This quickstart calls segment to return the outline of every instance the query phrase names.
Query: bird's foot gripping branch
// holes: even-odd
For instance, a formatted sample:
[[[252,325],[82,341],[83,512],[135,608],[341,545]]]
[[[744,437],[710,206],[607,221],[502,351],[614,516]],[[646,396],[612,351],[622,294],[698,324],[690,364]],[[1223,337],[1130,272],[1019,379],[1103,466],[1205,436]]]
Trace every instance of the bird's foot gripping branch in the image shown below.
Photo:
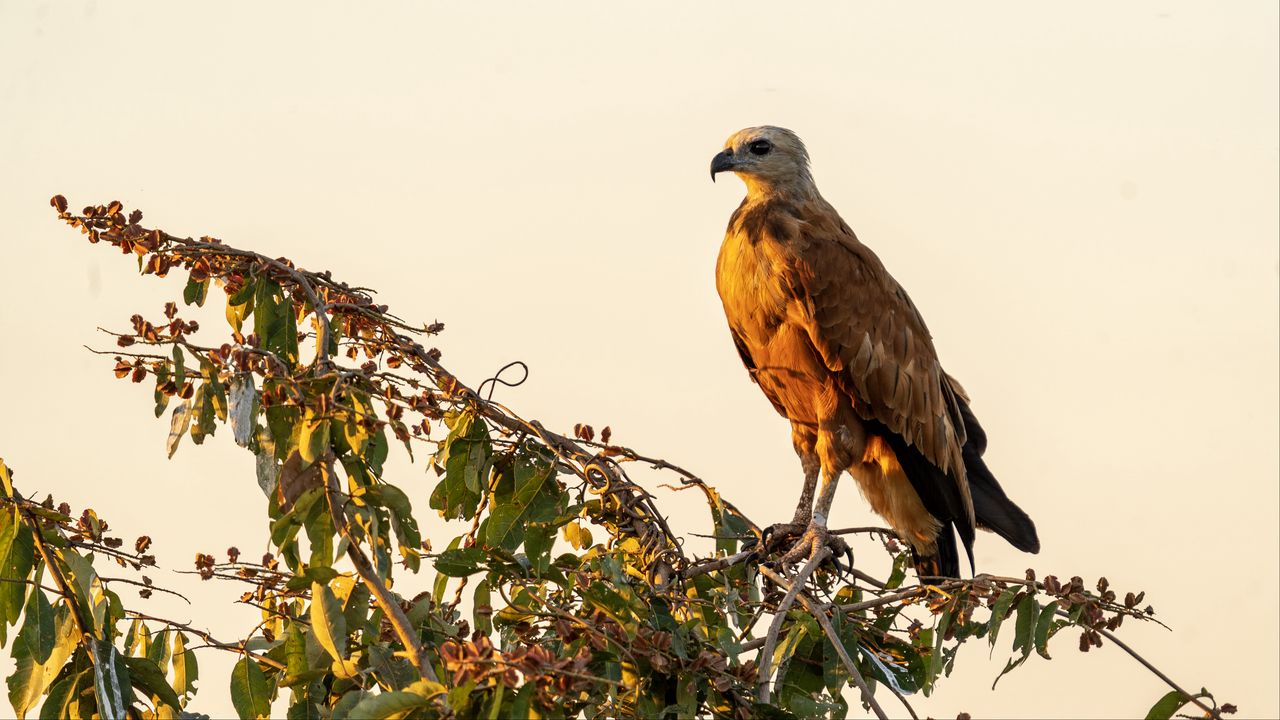
[[[117,202],[70,213],[63,197],[53,198],[60,219],[136,260],[143,275],[183,274],[185,289],[154,318],[136,314],[116,336],[113,370],[117,377],[153,387],[156,415],[169,414],[169,454],[187,437],[199,445],[226,424],[234,441],[256,456],[256,481],[268,495],[271,554],[250,562],[231,549],[224,562],[202,553],[195,564],[202,577],[244,584],[239,601],[261,609],[261,621],[239,638],[216,640],[197,628],[125,608],[123,578],[105,577],[105,563],[150,564],[121,551],[96,517],[22,499],[5,471],[0,515],[0,637],[20,622],[11,646],[19,667],[9,679],[10,699],[20,716],[43,702],[42,715],[171,717],[201,707],[193,695],[194,636],[206,647],[239,654],[228,692],[241,717],[266,717],[279,699],[291,717],[843,717],[858,713],[848,702],[884,717],[885,702],[909,704],[912,694],[935,692],[966,640],[1013,648],[1006,673],[1035,655],[1048,659],[1052,638],[1069,629],[1082,650],[1116,643],[1171,685],[1150,716],[1167,717],[1191,702],[1213,717],[1235,708],[1177,686],[1112,635],[1125,619],[1151,620],[1140,593],[1121,597],[1102,580],[983,576],[933,585],[904,585],[908,557],[889,533],[868,527],[830,531],[886,551],[887,580],[858,569],[835,572],[824,547],[794,571],[762,563],[747,545],[760,530],[711,486],[677,466],[612,443],[611,433],[582,426],[560,435],[481,396],[445,369],[437,351],[422,344],[443,326],[408,324],[374,301],[369,291],[208,237],[195,240],[145,228]],[[705,557],[692,557],[649,493],[629,480],[627,468],[651,466],[706,496],[715,548]],[[459,536],[439,544],[422,537],[414,514],[425,504],[459,526]],[[386,459],[397,446],[427,463],[429,480],[393,476]],[[188,316],[209,305],[225,306],[225,329],[213,340]],[[154,588],[145,577],[140,584],[140,604]]]

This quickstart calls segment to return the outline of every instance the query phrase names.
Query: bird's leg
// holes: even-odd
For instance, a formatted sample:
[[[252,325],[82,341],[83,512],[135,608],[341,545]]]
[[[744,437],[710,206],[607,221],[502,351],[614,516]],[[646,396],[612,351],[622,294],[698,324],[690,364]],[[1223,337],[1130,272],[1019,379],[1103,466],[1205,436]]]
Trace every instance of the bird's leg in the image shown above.
[[[766,528],[762,536],[761,548],[766,548],[777,543],[781,538],[798,537],[806,529],[811,520],[813,512],[813,501],[820,469],[820,464],[817,456],[813,454],[801,454],[801,460],[805,475],[804,486],[791,523],[778,523]]]
[[[806,527],[811,520],[813,512],[813,502],[818,478],[821,468],[816,455],[815,456],[803,458],[802,463],[805,474],[805,483],[793,519],[792,523],[800,527]]]
[[[783,563],[793,562],[811,557],[825,546],[830,546],[835,555],[847,554],[849,550],[847,545],[841,538],[828,536],[827,519],[837,486],[840,470],[823,472],[822,483],[810,521],[800,539],[782,559]]]

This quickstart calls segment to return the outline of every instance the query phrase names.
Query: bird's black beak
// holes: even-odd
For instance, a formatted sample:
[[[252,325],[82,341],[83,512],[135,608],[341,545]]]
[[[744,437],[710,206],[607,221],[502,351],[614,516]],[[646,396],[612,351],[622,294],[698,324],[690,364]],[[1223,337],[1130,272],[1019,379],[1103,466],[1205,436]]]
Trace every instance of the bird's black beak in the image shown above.
[[[726,149],[713,157],[710,168],[711,178],[714,183],[716,174],[720,172],[732,170],[735,165],[733,154],[731,149]]]

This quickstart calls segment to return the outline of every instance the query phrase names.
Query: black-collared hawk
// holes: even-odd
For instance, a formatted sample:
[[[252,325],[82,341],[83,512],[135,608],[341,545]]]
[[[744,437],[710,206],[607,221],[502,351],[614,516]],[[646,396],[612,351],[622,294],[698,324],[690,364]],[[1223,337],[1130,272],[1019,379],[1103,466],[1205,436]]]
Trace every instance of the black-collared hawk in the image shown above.
[[[730,220],[716,266],[716,280],[734,342],[750,374],[779,413],[791,422],[793,443],[804,471],[804,487],[793,520],[774,529],[800,537],[785,559],[808,557],[828,542],[827,522],[838,479],[846,471],[855,479],[865,499],[911,549],[921,576],[959,577],[961,567],[954,533],[959,535],[971,564],[975,527],[996,532],[1022,551],[1036,553],[1040,546],[1033,521],[1008,498],[982,459],[987,440],[960,385],[943,370],[928,329],[909,296],[818,191],[810,172],[808,153],[796,133],[767,125],[736,132],[712,160],[711,174],[731,170],[746,183],[747,195]]]

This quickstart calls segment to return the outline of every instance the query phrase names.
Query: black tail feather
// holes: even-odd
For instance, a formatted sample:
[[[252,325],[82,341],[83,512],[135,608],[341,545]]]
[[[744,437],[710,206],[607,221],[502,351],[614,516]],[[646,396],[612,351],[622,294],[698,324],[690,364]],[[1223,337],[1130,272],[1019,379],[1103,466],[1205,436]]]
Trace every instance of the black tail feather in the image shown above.
[[[966,449],[964,455],[969,485],[978,527],[991,530],[1002,537],[1019,550],[1030,553],[1039,553],[1040,545],[1034,523],[1024,511],[1008,498],[980,456]]]
[[[958,533],[968,558],[971,574],[974,569],[972,546],[976,532],[968,520],[959,486],[952,478],[930,462],[915,448],[898,435],[885,430],[879,433],[889,444],[904,473],[921,500],[925,508],[941,525],[937,540],[937,549],[932,556],[914,556],[918,574],[958,578],[960,574],[960,561],[955,533]],[[884,426],[876,424],[874,433]]]
[[[934,554],[926,556],[918,554],[912,546],[911,551],[914,567],[919,578],[934,577],[960,578],[960,560],[952,523],[948,522],[939,532],[936,542],[936,549]]]
[[[982,455],[986,447],[986,435],[972,411],[965,402],[961,401],[959,406],[966,430],[967,442],[963,449],[963,457],[977,525],[981,528],[991,530],[1005,539],[1018,549],[1030,553],[1038,553],[1040,546],[1034,523],[1024,511],[1009,499],[983,460]]]
[[[972,547],[976,529],[970,525],[959,486],[953,479],[930,462],[900,436],[877,423],[869,423],[872,432],[880,435],[888,442],[904,472],[927,510],[941,525],[934,554],[924,557],[911,550],[919,576],[960,577],[959,539],[967,554],[971,573],[975,571]],[[986,435],[966,403],[960,400],[959,405],[967,440],[962,452],[977,527],[993,531],[1023,552],[1038,553],[1040,546],[1035,525],[1025,512],[1009,499],[982,459],[986,444]]]

